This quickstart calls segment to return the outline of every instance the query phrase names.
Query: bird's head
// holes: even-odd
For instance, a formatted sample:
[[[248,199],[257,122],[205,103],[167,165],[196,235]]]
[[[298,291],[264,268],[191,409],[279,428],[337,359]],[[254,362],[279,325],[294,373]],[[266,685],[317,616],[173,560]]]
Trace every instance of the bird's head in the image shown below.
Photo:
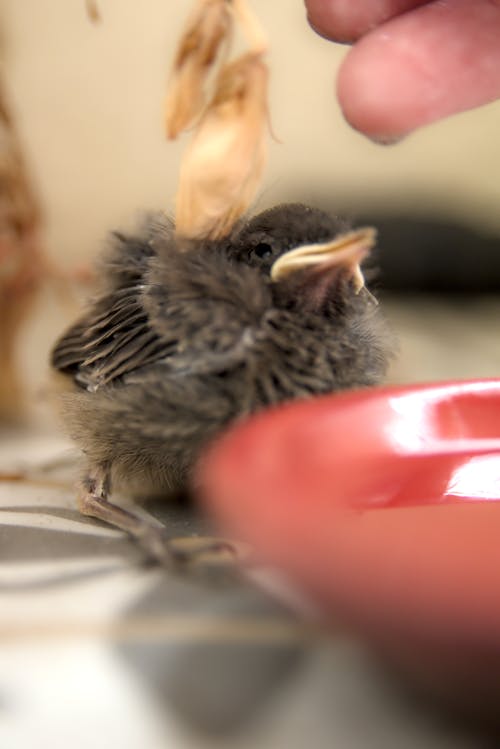
[[[359,266],[375,243],[376,231],[371,227],[349,230],[341,220],[322,211],[299,204],[285,204],[263,212],[254,217],[233,237],[231,250],[237,260],[261,270],[270,280],[280,296],[298,297],[310,307],[319,309],[339,288],[347,289],[355,295],[364,287],[364,279]]]

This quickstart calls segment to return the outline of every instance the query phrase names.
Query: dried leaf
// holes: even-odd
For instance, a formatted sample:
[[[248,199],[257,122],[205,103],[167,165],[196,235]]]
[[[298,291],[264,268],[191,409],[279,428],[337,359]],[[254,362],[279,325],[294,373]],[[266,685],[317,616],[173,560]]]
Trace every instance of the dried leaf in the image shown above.
[[[98,23],[101,21],[101,17],[98,6],[94,0],[86,0],[86,8],[87,14],[90,20],[94,23]]]
[[[219,238],[228,234],[236,221],[247,209],[257,190],[265,163],[267,119],[267,90],[268,72],[261,53],[250,52],[224,67],[218,77],[214,96],[208,107],[186,152],[181,167],[176,205],[176,230],[179,235],[190,238]]]
[[[242,30],[248,42],[251,52],[256,53],[264,53],[267,48],[267,39],[259,21],[244,0],[231,0],[231,10],[235,18]]]
[[[166,128],[168,139],[174,139],[183,130],[191,125],[202,112],[206,102],[205,86],[208,75],[216,62],[224,42],[229,42],[233,25],[233,18],[229,8],[228,0],[199,0],[199,5],[188,22],[179,44],[174,61],[172,75],[165,106]]]

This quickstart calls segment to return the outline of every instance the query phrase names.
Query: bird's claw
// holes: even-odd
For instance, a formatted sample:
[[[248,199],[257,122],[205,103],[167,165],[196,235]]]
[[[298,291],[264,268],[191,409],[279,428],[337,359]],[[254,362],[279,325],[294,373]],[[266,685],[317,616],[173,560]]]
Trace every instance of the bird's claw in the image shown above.
[[[163,527],[149,526],[140,534],[135,537],[151,562],[159,564],[168,568],[183,571],[198,569],[220,569],[235,568],[240,564],[245,562],[249,556],[249,548],[242,544],[215,537],[199,536],[171,538]]]

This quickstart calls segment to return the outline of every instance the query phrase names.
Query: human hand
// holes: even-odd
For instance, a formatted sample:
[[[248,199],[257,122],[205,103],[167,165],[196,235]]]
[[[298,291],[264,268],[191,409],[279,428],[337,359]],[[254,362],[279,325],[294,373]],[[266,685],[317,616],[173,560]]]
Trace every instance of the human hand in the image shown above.
[[[354,128],[379,142],[393,142],[417,128],[454,114],[488,103],[500,97],[500,0],[369,0],[352,3],[347,0],[305,0],[310,24],[321,35],[334,41],[354,43],[340,69],[337,82],[337,95],[345,117]]]

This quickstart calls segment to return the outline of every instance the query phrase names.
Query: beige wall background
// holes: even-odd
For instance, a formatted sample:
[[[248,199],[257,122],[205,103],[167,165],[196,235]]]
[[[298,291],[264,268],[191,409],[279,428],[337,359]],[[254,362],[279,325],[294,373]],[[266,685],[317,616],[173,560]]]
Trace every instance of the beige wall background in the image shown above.
[[[167,144],[162,131],[162,104],[172,49],[192,2],[186,0],[96,0],[102,16],[101,24],[93,25],[86,14],[84,0],[3,0],[1,5],[5,75],[32,172],[44,209],[49,250],[69,264],[94,254],[108,228],[130,225],[145,208],[172,208],[181,144]],[[272,122],[281,144],[270,142],[270,162],[259,202],[262,207],[292,194],[307,200],[312,194],[327,196],[333,207],[354,209],[367,204],[387,210],[412,210],[461,217],[465,222],[500,230],[500,102],[451,119],[416,134],[395,147],[374,146],[349,128],[342,118],[333,95],[335,72],[346,50],[321,39],[308,28],[301,0],[253,0],[252,4],[268,32],[270,44]]]

